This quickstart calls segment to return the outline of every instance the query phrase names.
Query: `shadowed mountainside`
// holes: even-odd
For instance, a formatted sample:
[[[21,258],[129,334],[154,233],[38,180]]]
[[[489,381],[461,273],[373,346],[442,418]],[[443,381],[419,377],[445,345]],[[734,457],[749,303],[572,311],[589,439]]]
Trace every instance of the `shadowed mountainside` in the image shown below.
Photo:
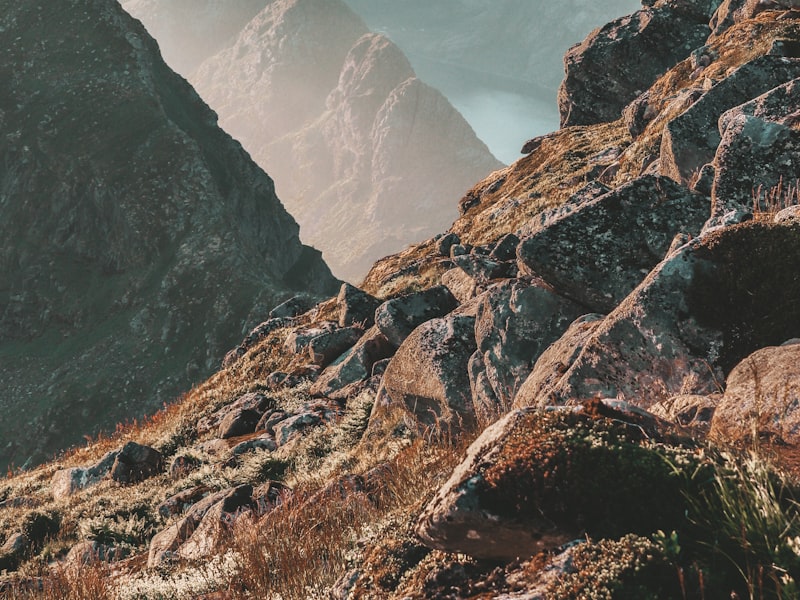
[[[249,158],[239,145],[217,127],[215,116],[188,85],[161,61],[156,45],[140,25],[110,1],[76,0],[57,4],[2,2],[0,37],[4,50],[0,65],[4,85],[0,93],[0,153],[4,167],[0,175],[0,355],[2,359],[0,436],[8,445],[0,451],[0,464],[34,462],[90,433],[157,407],[211,372],[248,323],[253,324],[290,291],[330,292],[335,281],[317,252],[299,243],[298,227],[276,198],[272,181]]]

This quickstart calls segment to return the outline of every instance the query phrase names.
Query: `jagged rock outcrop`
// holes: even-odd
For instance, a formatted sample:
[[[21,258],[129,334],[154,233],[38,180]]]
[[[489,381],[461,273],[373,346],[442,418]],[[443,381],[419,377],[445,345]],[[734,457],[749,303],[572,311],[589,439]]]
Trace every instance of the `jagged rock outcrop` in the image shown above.
[[[0,93],[0,154],[5,167],[0,176],[0,273],[0,353],[4,354],[0,407],[6,413],[24,408],[26,436],[11,435],[21,427],[15,420],[2,419],[0,436],[14,443],[2,451],[0,464],[34,462],[89,433],[155,408],[207,374],[241,333],[243,322],[254,321],[290,289],[330,294],[336,283],[317,252],[299,243],[298,227],[275,196],[272,182],[216,123],[216,118],[185,81],[167,68],[144,28],[112,2],[96,0],[72,0],[55,5],[34,2],[2,4],[0,39],[5,49],[0,65],[6,83]]]
[[[220,113],[222,126],[243,143],[257,161],[275,177],[282,200],[302,225],[304,238],[320,249],[337,274],[351,280],[359,279],[377,257],[431,235],[449,224],[456,215],[454,202],[474,180],[501,166],[442,94],[420,82],[402,52],[384,36],[369,33],[363,22],[339,0],[283,0],[269,4],[244,28],[235,43],[204,63],[191,79],[203,97]],[[427,215],[423,223],[416,216]]]
[[[594,32],[581,43],[571,48],[564,57],[566,75],[559,90],[559,107],[562,127],[600,123],[619,119],[624,107],[650,86],[659,76],[689,55],[691,51],[703,44],[710,33],[707,16],[703,17],[691,3],[659,2],[655,6],[643,8],[632,15],[615,20]]]

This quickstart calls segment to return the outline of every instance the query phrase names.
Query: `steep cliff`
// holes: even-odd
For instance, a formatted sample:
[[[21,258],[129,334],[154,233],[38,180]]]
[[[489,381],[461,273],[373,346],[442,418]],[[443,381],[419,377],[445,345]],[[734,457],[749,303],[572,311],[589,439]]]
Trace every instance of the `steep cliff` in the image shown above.
[[[7,441],[0,463],[35,461],[96,431],[159,406],[211,372],[248,322],[252,323],[293,290],[328,293],[335,282],[317,252],[299,243],[298,227],[276,198],[272,182],[249,158],[239,145],[217,127],[215,116],[188,85],[162,62],[155,44],[142,27],[111,1],[77,0],[57,4],[3,2],[0,33],[5,50],[0,63],[4,84],[0,96],[0,153],[4,167],[0,175],[0,355],[2,359],[0,436]]]

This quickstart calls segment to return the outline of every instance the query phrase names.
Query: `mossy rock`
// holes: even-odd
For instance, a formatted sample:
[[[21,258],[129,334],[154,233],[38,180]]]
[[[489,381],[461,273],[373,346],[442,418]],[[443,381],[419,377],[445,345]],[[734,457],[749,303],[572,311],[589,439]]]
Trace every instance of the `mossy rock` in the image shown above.
[[[417,528],[418,535],[433,548],[466,553],[480,558],[511,559],[553,548],[586,534],[596,538],[617,538],[628,533],[648,534],[660,529],[677,529],[683,523],[686,506],[684,493],[688,479],[676,465],[682,465],[693,470],[698,462],[691,450],[654,441],[640,425],[617,418],[611,418],[572,410],[543,413],[530,408],[513,412],[488,429],[470,448],[467,457],[423,512]]]

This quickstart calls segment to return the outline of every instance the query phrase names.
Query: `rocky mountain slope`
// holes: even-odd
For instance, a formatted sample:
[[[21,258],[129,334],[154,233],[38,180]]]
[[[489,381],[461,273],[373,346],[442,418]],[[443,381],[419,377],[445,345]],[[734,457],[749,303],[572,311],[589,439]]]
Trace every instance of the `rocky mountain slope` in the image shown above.
[[[304,239],[319,249],[338,277],[358,281],[377,258],[429,237],[450,224],[456,215],[454,202],[477,179],[502,166],[475,135],[469,125],[441,94],[418,80],[403,53],[386,38],[370,33],[364,22],[339,0],[281,0],[268,3],[239,33],[233,42],[187,75],[202,97],[219,113],[221,126],[242,142],[256,161],[275,178],[279,196],[302,226]],[[176,18],[175,3],[156,4],[125,4],[157,35],[163,27],[157,19],[167,10]],[[213,15],[199,11],[186,21],[186,28],[205,29]]]
[[[0,95],[0,151],[4,167],[0,174],[0,354],[2,358],[0,439],[0,466],[36,461],[124,419],[150,412],[211,373],[247,323],[256,324],[278,300],[303,289],[316,294],[330,292],[335,281],[316,251],[299,243],[298,227],[276,198],[272,182],[216,124],[216,118],[185,81],[166,68],[146,31],[110,1],[73,1],[56,5],[3,2],[0,30],[4,52],[0,66],[5,84]]]
[[[798,450],[798,261],[800,15],[789,1],[766,4],[749,0],[648,0],[639,12],[601,27],[568,53],[560,104],[564,128],[526,143],[527,157],[479,182],[459,203],[460,215],[449,231],[375,264],[361,289],[344,284],[338,295],[293,318],[275,315],[244,338],[222,370],[143,426],[130,428],[38,469],[9,479],[0,488],[0,527],[7,539],[0,555],[11,594],[40,589],[54,597],[511,598],[796,598],[800,579],[800,466]],[[632,60],[658,47],[671,64]]]

